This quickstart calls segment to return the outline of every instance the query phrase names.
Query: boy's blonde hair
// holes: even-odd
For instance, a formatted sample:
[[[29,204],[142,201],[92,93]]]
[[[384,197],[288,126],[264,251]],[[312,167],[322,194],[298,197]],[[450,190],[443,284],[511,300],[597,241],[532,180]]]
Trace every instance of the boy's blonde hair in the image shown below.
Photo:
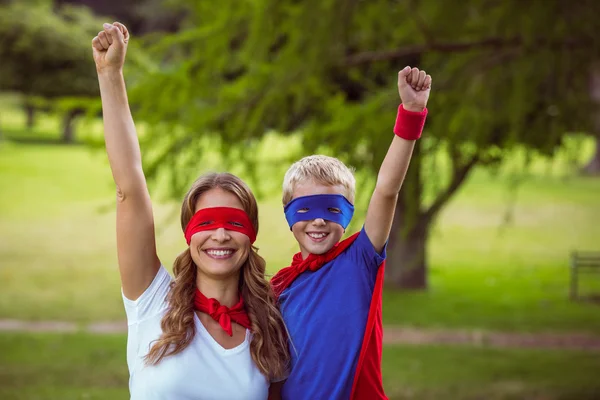
[[[351,203],[354,203],[356,181],[352,170],[339,160],[332,157],[321,155],[311,155],[303,158],[291,165],[285,175],[283,183],[283,196],[282,200],[285,207],[293,198],[293,193],[297,184],[304,181],[313,181],[320,184],[333,186],[340,185],[344,187],[345,191],[343,194]]]

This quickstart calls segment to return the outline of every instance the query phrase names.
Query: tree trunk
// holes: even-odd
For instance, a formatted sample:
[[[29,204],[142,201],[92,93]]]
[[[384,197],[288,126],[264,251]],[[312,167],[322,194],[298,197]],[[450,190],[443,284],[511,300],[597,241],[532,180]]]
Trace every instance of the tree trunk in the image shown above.
[[[582,170],[583,174],[594,175],[600,175],[600,63],[598,63],[592,67],[590,83],[590,96],[593,102],[597,105],[593,119],[594,121],[594,129],[596,136],[596,146],[595,153],[592,159]]]
[[[421,212],[420,207],[422,196],[421,169],[421,155],[420,144],[416,145],[410,166],[396,205],[394,220],[388,246],[388,255],[386,263],[386,285],[399,289],[422,290],[427,289],[427,269],[426,246],[429,224],[429,219]]]
[[[28,130],[32,130],[34,128],[35,124],[35,108],[32,104],[26,103],[24,106],[26,114],[26,126]]]
[[[78,115],[79,115],[83,112],[78,109],[74,109],[66,112],[63,119],[63,130],[62,141],[65,143],[73,143],[75,134],[74,127],[74,121]]]
[[[399,232],[395,232],[394,238],[390,237],[389,254],[386,264],[386,284],[395,288],[410,290],[426,290],[428,285],[427,276],[428,266],[426,254],[426,247],[428,235],[428,224],[425,218],[421,217],[413,228],[407,231],[401,228],[404,222],[402,217],[395,220],[400,224]],[[403,212],[397,205],[396,212]]]
[[[451,180],[445,188],[439,192],[437,196],[428,209],[422,209],[423,190],[421,177],[422,157],[419,143],[415,148],[410,166],[396,205],[395,215],[388,246],[389,253],[386,265],[386,281],[388,285],[399,289],[422,290],[427,289],[428,284],[427,279],[428,266],[426,248],[427,242],[431,225],[443,207],[465,181],[473,169],[479,162],[479,155],[475,154],[467,159],[460,157],[457,149],[451,150],[452,172]]]
[[[600,175],[600,138],[596,138],[596,146],[595,153],[592,159],[583,169],[583,173],[587,174],[588,175]]]

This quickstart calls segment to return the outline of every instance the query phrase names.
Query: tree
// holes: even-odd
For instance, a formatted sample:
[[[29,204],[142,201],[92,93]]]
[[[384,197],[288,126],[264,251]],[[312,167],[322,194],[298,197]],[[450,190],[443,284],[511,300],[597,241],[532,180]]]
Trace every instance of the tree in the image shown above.
[[[154,157],[149,169],[154,174],[158,165],[178,167],[170,169],[174,187],[192,178],[184,173],[198,160],[184,150],[209,132],[220,135],[225,153],[238,146],[250,148],[270,130],[301,136],[304,154],[327,151],[351,164],[375,175],[389,145],[398,98],[395,82],[397,71],[407,65],[416,65],[432,74],[434,80],[425,139],[418,144],[397,205],[396,218],[390,239],[386,281],[395,287],[418,289],[427,288],[427,242],[432,225],[446,203],[463,184],[475,166],[499,163],[511,148],[522,147],[551,156],[568,132],[587,130],[591,125],[591,103],[588,94],[588,73],[592,60],[600,48],[599,29],[600,2],[576,2],[475,1],[451,2],[374,0],[370,1],[340,0],[319,1],[267,0],[248,2],[225,0],[216,8],[212,2],[179,2],[188,8],[188,19],[178,34],[166,36],[152,48],[164,67],[149,74],[135,94],[143,118],[162,129],[149,133],[148,142],[154,143]],[[432,161],[442,152],[446,155],[449,168],[431,169]],[[165,137],[165,124],[182,127]]]
[[[590,175],[600,175],[600,63],[596,63],[591,69],[590,78],[590,96],[592,100],[596,105],[595,115],[593,123],[594,125],[593,129],[595,136],[595,151],[593,157],[583,169],[583,173]]]
[[[34,105],[41,103],[54,103],[56,99],[64,97],[81,98],[97,97],[99,93],[95,69],[90,50],[91,39],[102,26],[86,9],[79,7],[65,7],[54,12],[48,2],[37,4],[16,2],[5,6],[0,6],[0,90],[16,91],[25,95],[29,118],[32,122]],[[73,109],[63,110],[65,116],[63,140],[68,141],[72,140],[72,119],[82,111],[82,107],[75,106]]]
[[[600,174],[600,138],[597,136],[595,139],[595,149],[593,157],[583,169],[583,173],[589,175],[596,175]]]
[[[180,21],[184,16],[174,8],[165,9],[164,5],[169,0],[130,0],[126,1],[120,0],[52,0],[58,9],[66,4],[75,5],[80,5],[88,7],[96,14],[109,16],[127,25],[129,31],[137,35],[150,32],[161,31],[173,32],[177,30]]]

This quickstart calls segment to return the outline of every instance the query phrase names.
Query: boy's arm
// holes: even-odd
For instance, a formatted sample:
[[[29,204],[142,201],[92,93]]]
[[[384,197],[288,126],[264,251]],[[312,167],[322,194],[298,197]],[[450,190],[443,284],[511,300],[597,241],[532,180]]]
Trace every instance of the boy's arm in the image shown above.
[[[390,233],[399,192],[407,171],[416,140],[402,137],[396,134],[382,163],[378,176],[376,186],[368,207],[365,225],[365,230],[370,241],[377,252],[381,252],[387,241]],[[419,117],[410,113],[422,113],[425,109],[429,96],[431,84],[431,77],[424,72],[414,68],[406,67],[398,73],[398,89],[404,110],[410,114],[404,118]],[[399,119],[404,116],[399,115]]]

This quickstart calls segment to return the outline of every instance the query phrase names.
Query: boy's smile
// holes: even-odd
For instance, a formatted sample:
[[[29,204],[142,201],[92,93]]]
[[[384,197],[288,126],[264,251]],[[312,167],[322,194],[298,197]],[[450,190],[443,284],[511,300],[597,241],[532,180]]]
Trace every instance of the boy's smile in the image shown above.
[[[307,234],[313,241],[318,243],[324,241],[326,237],[329,234],[326,232],[307,232]]]

